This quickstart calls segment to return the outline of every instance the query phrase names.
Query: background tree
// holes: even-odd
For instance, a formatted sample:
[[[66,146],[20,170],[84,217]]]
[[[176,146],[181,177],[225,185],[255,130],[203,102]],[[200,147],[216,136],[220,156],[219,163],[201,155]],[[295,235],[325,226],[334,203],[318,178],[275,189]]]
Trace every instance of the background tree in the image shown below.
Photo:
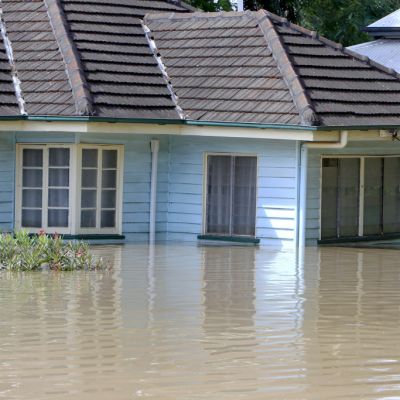
[[[362,29],[371,23],[400,8],[400,0],[244,0],[244,8],[250,10],[257,10],[263,8],[281,16],[285,17],[290,21],[304,26],[319,33],[324,36],[330,39],[341,43],[346,46],[366,41],[372,39]],[[232,10],[229,0],[220,0],[216,2],[213,0],[189,0],[188,2],[197,7],[206,11]]]
[[[232,6],[230,1],[228,0],[219,0],[215,2],[214,0],[190,0],[186,2],[193,6],[202,10],[210,12],[221,11],[230,11],[232,10]]]

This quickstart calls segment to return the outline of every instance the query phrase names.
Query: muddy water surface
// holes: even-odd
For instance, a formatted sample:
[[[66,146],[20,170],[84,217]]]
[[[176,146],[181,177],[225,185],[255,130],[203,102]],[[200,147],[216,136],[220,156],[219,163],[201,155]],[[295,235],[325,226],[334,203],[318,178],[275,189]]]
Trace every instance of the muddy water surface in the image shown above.
[[[114,262],[114,271],[101,273],[0,273],[0,399],[31,399],[122,400],[143,397],[158,399],[274,399],[318,400],[333,399],[400,399],[400,251],[393,250],[324,248],[308,249],[304,266],[297,265],[293,253],[264,248],[236,247],[157,246],[152,253],[146,246],[127,245],[95,249]]]

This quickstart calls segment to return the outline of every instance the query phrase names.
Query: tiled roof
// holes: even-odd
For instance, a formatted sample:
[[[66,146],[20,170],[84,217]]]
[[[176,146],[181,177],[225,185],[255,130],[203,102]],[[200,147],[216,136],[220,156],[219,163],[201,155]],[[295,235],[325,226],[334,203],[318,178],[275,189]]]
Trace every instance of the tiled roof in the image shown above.
[[[395,72],[313,33],[265,11],[236,13],[190,13],[194,10],[180,1],[120,0],[1,0],[2,40],[0,44],[0,115],[18,115],[23,111],[29,115],[86,116],[126,118],[175,119],[185,118],[194,120],[316,126],[367,126],[400,125],[400,77]]]
[[[28,2],[20,0],[1,0],[2,16],[12,48],[16,70],[21,84],[21,88],[25,104],[25,110],[28,114],[41,115],[75,115],[75,106],[62,57],[49,20],[44,2],[40,0],[33,0]]]
[[[165,1],[129,0],[61,0],[62,5],[73,41],[78,51],[88,86],[92,96],[96,115],[113,117],[150,118],[179,118],[164,78],[151,51],[140,21],[146,13],[157,11],[173,12],[183,12],[188,10],[178,5]]]
[[[151,28],[156,45],[178,98],[178,103],[191,119],[277,123],[301,123],[305,125],[341,126],[352,125],[395,125],[400,123],[400,80],[396,73],[310,31],[289,23],[284,19],[262,10],[257,12],[178,15],[174,14],[149,15],[144,22]]]
[[[0,115],[5,116],[14,116],[19,114],[19,109],[18,102],[16,96],[11,73],[11,68],[8,59],[4,43],[1,39],[0,42]]]
[[[263,32],[260,28],[258,19],[254,18],[254,14],[231,14],[197,14],[187,18],[156,16],[149,16],[145,21],[151,30],[181,107],[190,119],[200,120],[268,123],[299,124],[301,120],[288,88],[281,75],[270,48],[266,44]]]

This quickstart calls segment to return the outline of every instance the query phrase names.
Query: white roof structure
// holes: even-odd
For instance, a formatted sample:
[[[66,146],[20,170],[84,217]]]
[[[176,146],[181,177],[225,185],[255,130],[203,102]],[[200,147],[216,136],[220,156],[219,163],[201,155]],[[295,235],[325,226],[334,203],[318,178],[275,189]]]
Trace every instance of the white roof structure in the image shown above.
[[[394,70],[400,73],[400,9],[367,26],[364,30],[376,39],[376,40],[348,47],[352,50],[360,54],[368,57],[374,61]]]

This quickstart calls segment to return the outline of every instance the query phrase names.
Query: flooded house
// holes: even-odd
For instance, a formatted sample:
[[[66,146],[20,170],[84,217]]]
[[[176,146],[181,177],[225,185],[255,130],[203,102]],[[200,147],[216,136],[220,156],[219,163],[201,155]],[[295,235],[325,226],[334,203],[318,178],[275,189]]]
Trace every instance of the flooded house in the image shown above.
[[[199,13],[180,1],[112,0],[43,0],[29,1],[3,0],[1,20],[0,81],[0,228],[6,231],[23,228],[33,233],[43,230],[73,237],[96,239],[117,239],[137,242],[223,240],[289,246],[341,240],[384,237],[400,233],[400,144],[397,130],[400,125],[400,78],[396,72],[305,29],[263,10],[257,12]]]

